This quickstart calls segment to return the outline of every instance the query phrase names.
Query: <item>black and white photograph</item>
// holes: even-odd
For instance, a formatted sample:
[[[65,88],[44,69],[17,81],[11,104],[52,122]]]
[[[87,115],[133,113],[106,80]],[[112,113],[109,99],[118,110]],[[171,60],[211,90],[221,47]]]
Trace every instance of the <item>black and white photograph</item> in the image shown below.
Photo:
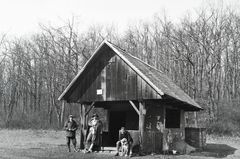
[[[125,158],[142,159],[240,159],[240,0],[234,0],[0,0],[0,159],[121,159]]]

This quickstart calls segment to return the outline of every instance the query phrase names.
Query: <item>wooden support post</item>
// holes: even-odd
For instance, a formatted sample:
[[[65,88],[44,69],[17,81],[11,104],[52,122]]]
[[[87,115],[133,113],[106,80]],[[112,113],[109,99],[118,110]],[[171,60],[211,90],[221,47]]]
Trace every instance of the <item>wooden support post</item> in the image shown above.
[[[144,143],[143,145],[144,141],[143,143],[144,139],[144,135],[145,119],[146,112],[145,103],[143,102],[139,102],[139,137],[140,147],[139,151],[141,151],[138,153],[142,154],[144,149]]]
[[[80,126],[80,149],[84,149],[85,131],[86,124],[85,120],[86,121],[85,117],[86,111],[86,106],[85,104],[81,104],[80,107],[80,121],[81,119],[80,123],[81,121]]]
[[[82,111],[83,112],[82,115],[83,121],[82,122],[83,130],[87,129],[86,128],[86,111],[87,105],[85,104],[83,104]]]
[[[162,147],[163,154],[165,154],[165,152],[168,152],[169,148],[168,139],[166,133],[166,104],[164,104],[163,107],[163,123],[164,127],[163,125],[164,129],[163,132]]]
[[[163,119],[164,131],[166,128],[166,105],[164,103],[163,108]]]
[[[84,149],[84,147],[82,143],[83,143],[83,139],[82,126],[82,107],[83,107],[81,103],[80,105],[80,109],[79,113],[80,117],[79,126],[80,134],[79,138],[80,136],[80,143],[79,141],[80,145],[79,149]]]

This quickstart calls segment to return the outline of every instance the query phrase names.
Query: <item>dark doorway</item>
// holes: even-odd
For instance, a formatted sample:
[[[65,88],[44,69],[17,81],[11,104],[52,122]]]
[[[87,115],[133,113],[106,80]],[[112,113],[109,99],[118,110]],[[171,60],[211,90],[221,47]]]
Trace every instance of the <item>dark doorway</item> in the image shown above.
[[[110,114],[110,124],[109,126],[110,130],[109,128],[110,136],[110,146],[116,146],[116,143],[119,137],[119,132],[120,128],[124,126],[125,128],[126,124],[126,112],[124,111],[111,111]]]

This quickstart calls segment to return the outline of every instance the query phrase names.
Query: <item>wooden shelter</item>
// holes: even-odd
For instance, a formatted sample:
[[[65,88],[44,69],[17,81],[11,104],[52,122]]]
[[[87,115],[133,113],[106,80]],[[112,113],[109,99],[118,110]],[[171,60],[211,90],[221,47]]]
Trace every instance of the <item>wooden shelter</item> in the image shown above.
[[[118,138],[118,132],[121,126],[125,126],[127,130],[131,132],[134,139],[134,145],[138,145],[139,151],[147,153],[150,152],[160,152],[169,148],[171,141],[175,138],[185,138],[185,126],[184,111],[198,111],[202,109],[200,106],[175,84],[161,71],[156,69],[128,53],[124,50],[113,44],[108,41],[103,41],[92,56],[60,96],[58,100],[64,100],[69,103],[79,103],[81,107],[81,129],[84,133],[86,129],[86,118],[88,113],[92,107],[101,108],[105,109],[107,121],[104,123],[105,127],[103,137],[103,142],[105,146],[114,146]],[[83,143],[83,138],[80,142]]]

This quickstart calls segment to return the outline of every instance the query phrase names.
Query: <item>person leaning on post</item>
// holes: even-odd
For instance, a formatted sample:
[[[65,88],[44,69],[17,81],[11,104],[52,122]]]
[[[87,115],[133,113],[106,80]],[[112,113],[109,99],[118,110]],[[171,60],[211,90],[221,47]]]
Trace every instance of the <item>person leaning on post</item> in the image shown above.
[[[77,123],[73,120],[74,115],[73,117],[73,115],[69,115],[69,119],[65,122],[64,128],[66,131],[66,140],[68,148],[68,152],[71,152],[70,143],[71,140],[74,147],[74,152],[77,152],[76,145],[77,144],[76,139],[76,131],[78,127]]]
[[[91,146],[86,146],[85,151],[85,153],[91,153],[93,150],[94,145],[98,145],[100,144],[100,140],[102,133],[102,123],[99,119],[99,116],[97,114],[93,114],[93,115],[89,122],[88,123],[89,128],[90,126],[89,131],[89,133],[88,133],[86,141],[87,145],[91,144],[89,145]]]

